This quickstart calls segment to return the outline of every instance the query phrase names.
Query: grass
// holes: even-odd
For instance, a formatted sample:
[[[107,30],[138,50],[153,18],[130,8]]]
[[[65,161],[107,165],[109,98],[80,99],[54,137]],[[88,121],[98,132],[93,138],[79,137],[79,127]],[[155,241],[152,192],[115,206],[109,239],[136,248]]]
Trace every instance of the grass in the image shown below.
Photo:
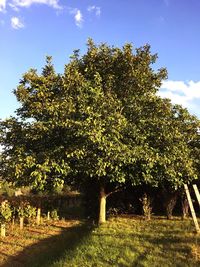
[[[44,223],[39,226],[28,226],[24,227],[23,231],[19,230],[19,226],[15,226],[15,227],[12,231],[10,227],[7,230],[7,236],[4,238],[0,238],[0,266],[5,267],[22,267],[36,266],[41,267],[47,265],[47,266],[60,257],[61,257],[63,252],[68,248],[73,248],[78,240],[82,235],[86,235],[88,231],[86,226],[79,221],[75,220],[66,221],[62,220],[60,221],[52,221],[49,223]]]
[[[155,217],[150,221],[145,221],[140,217],[127,217],[122,217],[112,218],[105,224],[96,228],[77,221],[62,221],[49,225],[45,225],[38,227],[27,227],[23,233],[16,230],[0,241],[0,266],[6,267],[10,266],[49,267],[98,267],[117,266],[121,267],[142,266],[163,266],[178,266],[182,267],[187,266],[200,266],[200,237],[193,233],[194,227],[190,219],[183,221],[177,217],[172,221],[167,220],[162,217]]]

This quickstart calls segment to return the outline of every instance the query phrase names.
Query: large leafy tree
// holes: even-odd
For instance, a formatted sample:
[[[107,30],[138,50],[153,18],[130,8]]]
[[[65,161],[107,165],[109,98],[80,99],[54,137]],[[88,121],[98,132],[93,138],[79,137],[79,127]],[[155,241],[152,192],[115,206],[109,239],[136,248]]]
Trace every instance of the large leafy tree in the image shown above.
[[[156,94],[161,84],[162,80],[166,78],[166,69],[155,71],[152,66],[158,56],[151,54],[149,45],[133,50],[131,45],[127,44],[121,49],[102,44],[97,47],[92,40],[88,40],[88,49],[85,55],[80,56],[79,51],[75,51],[70,61],[65,67],[63,74],[57,74],[49,56],[40,75],[33,68],[24,74],[17,88],[14,92],[21,106],[17,111],[17,116],[1,122],[1,142],[4,148],[2,153],[1,168],[2,175],[20,185],[28,184],[40,190],[53,188],[71,180],[77,183],[95,182],[99,189],[100,209],[99,222],[105,222],[106,202],[106,197],[128,183],[135,184],[147,183],[155,185],[165,181],[174,186],[181,186],[185,179],[191,179],[195,172],[190,157],[190,151],[186,140],[181,139],[187,132],[185,126],[191,117],[185,117],[181,120],[181,108],[173,107],[169,101],[160,99]]]

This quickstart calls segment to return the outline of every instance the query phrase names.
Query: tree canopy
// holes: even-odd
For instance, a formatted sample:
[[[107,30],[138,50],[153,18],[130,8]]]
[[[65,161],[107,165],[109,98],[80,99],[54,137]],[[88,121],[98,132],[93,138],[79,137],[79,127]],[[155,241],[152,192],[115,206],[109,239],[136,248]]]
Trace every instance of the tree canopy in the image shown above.
[[[16,116],[0,122],[0,140],[3,147],[1,162],[1,175],[6,179],[14,182],[19,185],[29,185],[40,190],[51,189],[73,180],[80,185],[86,181],[94,181],[99,185],[100,199],[100,211],[105,213],[105,200],[108,195],[128,183],[133,185],[148,183],[154,186],[166,184],[176,188],[181,187],[184,182],[188,182],[197,177],[197,169],[194,163],[195,154],[191,145],[197,138],[197,129],[199,125],[199,121],[180,106],[172,105],[169,100],[160,98],[157,94],[163,79],[167,79],[167,73],[165,69],[154,70],[152,66],[156,61],[158,55],[152,55],[149,44],[134,50],[131,44],[126,44],[121,48],[111,47],[106,44],[97,45],[90,39],[88,43],[86,52],[82,57],[77,49],[65,66],[63,74],[56,73],[51,57],[47,57],[45,65],[40,75],[34,68],[24,74],[17,88],[14,93],[21,106],[16,112]],[[105,220],[105,215],[100,217],[100,222]]]

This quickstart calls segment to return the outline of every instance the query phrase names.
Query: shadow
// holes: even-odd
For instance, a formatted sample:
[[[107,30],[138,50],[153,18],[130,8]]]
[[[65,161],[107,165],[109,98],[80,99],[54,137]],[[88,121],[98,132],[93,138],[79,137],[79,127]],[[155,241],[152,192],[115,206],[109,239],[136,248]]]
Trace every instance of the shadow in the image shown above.
[[[61,227],[61,232],[57,235],[47,238],[43,239],[35,244],[28,246],[21,252],[14,256],[9,256],[6,262],[0,267],[48,267],[54,262],[58,260],[68,252],[73,250],[89,235],[93,228],[90,224],[86,223],[81,224],[65,228]]]

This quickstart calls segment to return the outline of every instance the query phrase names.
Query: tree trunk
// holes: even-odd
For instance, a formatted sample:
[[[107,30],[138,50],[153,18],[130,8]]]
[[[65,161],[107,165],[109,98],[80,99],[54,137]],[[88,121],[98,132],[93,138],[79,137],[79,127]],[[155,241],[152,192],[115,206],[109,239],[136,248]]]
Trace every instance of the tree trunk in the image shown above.
[[[172,219],[172,217],[173,211],[177,201],[177,192],[174,192],[176,193],[170,195],[166,204],[166,211],[167,219]]]
[[[98,201],[100,201],[99,205],[100,203],[99,210],[99,224],[101,224],[106,222],[106,197],[105,188],[102,186],[101,185],[100,192],[100,200]]]
[[[187,198],[184,196],[182,199],[181,203],[182,205],[182,218],[183,220],[187,218],[188,216],[189,218],[189,204]]]

